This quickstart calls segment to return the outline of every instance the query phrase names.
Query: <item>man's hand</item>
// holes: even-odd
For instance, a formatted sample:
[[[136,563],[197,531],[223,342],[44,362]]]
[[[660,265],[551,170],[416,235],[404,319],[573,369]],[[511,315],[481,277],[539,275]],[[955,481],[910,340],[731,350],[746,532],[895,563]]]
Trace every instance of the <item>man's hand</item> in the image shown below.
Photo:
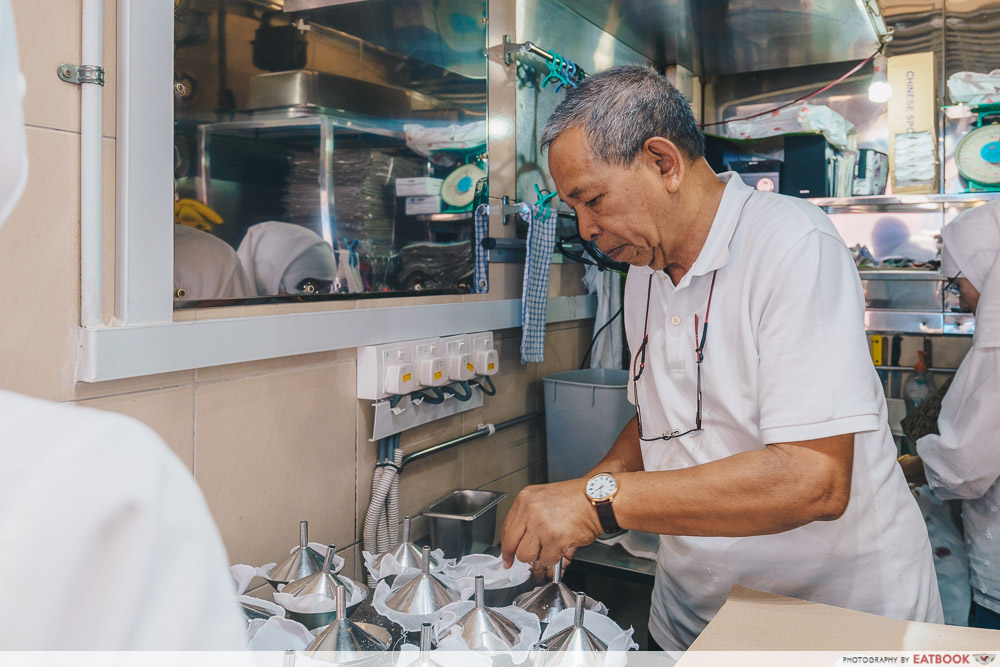
[[[602,531],[596,512],[584,492],[586,479],[576,479],[551,484],[528,486],[519,493],[505,520],[502,533],[502,554],[504,566],[509,568],[513,563],[515,556],[523,562],[532,563],[538,562],[546,566],[554,565],[562,557],[572,558],[576,548],[592,543]]]
[[[899,464],[908,483],[917,486],[921,486],[927,483],[926,475],[924,465],[919,456],[904,455],[899,458]]]

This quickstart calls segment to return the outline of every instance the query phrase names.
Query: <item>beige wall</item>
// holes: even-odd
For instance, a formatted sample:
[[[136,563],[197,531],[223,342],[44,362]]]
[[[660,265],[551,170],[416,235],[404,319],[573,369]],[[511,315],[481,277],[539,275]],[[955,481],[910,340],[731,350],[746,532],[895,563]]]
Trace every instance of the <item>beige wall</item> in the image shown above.
[[[76,0],[12,0],[23,68],[28,84],[25,107],[31,172],[23,199],[0,234],[0,388],[130,415],[154,428],[192,470],[210,505],[233,562],[260,564],[276,559],[297,540],[297,521],[308,518],[313,540],[337,544],[353,569],[370,487],[376,445],[368,441],[372,408],[355,398],[356,360],[352,349],[88,385],[75,382],[76,338],[79,319],[79,130],[79,89],[56,79],[56,64],[80,62],[80,6]],[[501,508],[501,519],[519,488],[545,479],[544,424],[538,421],[415,463],[404,473],[401,484],[401,512],[412,513],[454,488],[486,488],[506,491],[509,497]],[[519,364],[519,330],[498,332],[502,372],[495,378],[499,393],[480,409],[404,433],[401,446],[409,452],[475,429],[480,422],[509,420],[541,406],[540,377],[576,366],[589,343],[592,321],[551,326],[544,364]],[[105,249],[109,264],[113,264],[115,117],[114,0],[106,0],[105,167]],[[520,293],[520,268],[509,264],[492,266],[492,294],[463,298],[517,298]],[[552,293],[580,294],[577,267],[557,267],[553,269]],[[416,303],[408,298],[336,307],[368,307]],[[287,305],[275,307],[282,312],[331,306]],[[219,311],[203,311],[185,317],[217,316]],[[265,306],[240,310],[241,314],[268,310]],[[110,287],[105,290],[105,304],[111,304]]]

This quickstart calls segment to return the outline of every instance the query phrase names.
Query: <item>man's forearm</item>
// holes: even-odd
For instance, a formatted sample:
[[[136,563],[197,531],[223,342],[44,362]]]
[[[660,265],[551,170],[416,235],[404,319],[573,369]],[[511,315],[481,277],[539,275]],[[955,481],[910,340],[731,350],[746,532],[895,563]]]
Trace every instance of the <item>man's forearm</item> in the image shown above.
[[[623,473],[617,476],[620,490],[614,501],[615,513],[620,527],[654,533],[697,536],[746,536],[778,533],[818,520],[833,520],[844,511],[849,497],[853,456],[853,434],[800,443],[776,445],[684,469],[654,472]]]
[[[612,447],[601,460],[584,478],[588,478],[600,472],[622,473],[629,472],[636,472],[644,470],[636,420],[634,416],[622,430]]]

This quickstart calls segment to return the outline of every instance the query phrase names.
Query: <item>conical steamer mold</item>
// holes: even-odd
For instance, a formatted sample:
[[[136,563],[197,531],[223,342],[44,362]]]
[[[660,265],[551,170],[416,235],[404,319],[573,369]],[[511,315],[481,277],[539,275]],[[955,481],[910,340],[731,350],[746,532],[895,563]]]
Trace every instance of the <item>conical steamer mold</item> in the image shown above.
[[[301,579],[296,580],[284,586],[281,592],[297,597],[303,597],[309,595],[319,595],[335,600],[336,588],[342,585],[336,578],[332,571],[335,554],[335,546],[331,544],[328,549],[320,571]]]
[[[266,580],[276,588],[280,584],[286,584],[306,577],[321,571],[324,559],[318,552],[308,546],[308,521],[300,521],[300,539],[299,546],[292,551],[289,556],[272,568]]]
[[[487,650],[500,651],[509,650],[517,643],[520,632],[515,624],[499,613],[485,606],[484,600],[485,594],[485,586],[484,577],[480,575],[475,577],[475,607],[461,618],[457,623],[461,629],[461,634],[467,645],[474,650]]]
[[[441,608],[450,603],[457,601],[457,595],[430,573],[430,550],[429,546],[423,546],[421,573],[401,587],[387,598],[385,604],[389,608],[402,613],[416,615],[423,615],[435,613]]]
[[[537,616],[542,624],[547,624],[553,620],[557,614],[565,609],[573,608],[576,601],[576,593],[561,581],[562,561],[560,560],[554,568],[552,581],[533,591],[520,596],[515,601],[515,605]]]
[[[546,649],[544,664],[546,667],[567,665],[589,667],[600,667],[603,663],[603,652],[607,651],[607,646],[583,626],[586,597],[582,592],[576,594],[574,624],[550,637],[545,641]]]
[[[432,623],[423,623],[421,627],[420,638],[420,654],[418,660],[410,664],[410,667],[442,667],[441,664],[432,659],[430,656],[432,642],[433,628]]]
[[[347,618],[346,591],[345,587],[338,584],[335,591],[335,596],[338,618],[319,634],[307,649],[311,657],[323,660],[331,660],[339,664],[370,658],[372,653],[388,650],[388,644],[381,641]]]
[[[373,565],[375,569],[380,568],[386,555],[391,554],[399,565],[405,568],[420,569],[422,565],[423,555],[421,550],[410,540],[411,526],[411,517],[406,516],[403,521],[400,544],[395,550],[380,555]],[[431,556],[430,570],[440,570],[441,564]]]

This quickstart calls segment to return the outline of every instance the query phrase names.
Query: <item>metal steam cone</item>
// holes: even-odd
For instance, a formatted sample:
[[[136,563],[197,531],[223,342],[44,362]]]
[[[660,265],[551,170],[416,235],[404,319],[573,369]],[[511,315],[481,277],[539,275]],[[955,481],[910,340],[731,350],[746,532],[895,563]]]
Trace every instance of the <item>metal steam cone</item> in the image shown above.
[[[308,521],[300,521],[300,543],[286,558],[275,566],[270,572],[267,579],[272,585],[285,584],[298,580],[321,571],[324,559],[318,552],[308,546]]]
[[[421,573],[390,595],[386,601],[386,605],[391,609],[407,614],[422,615],[434,613],[447,604],[457,601],[458,596],[430,573],[430,547],[423,546]]]
[[[421,627],[420,638],[420,654],[418,660],[410,664],[410,667],[441,667],[441,665],[430,657],[432,639],[433,627],[431,623],[423,623]]]
[[[293,581],[285,586],[281,591],[296,597],[302,597],[308,595],[319,595],[335,600],[336,590],[341,584],[333,574],[332,569],[335,553],[335,546],[331,544],[328,549],[320,571],[298,580]]]
[[[537,616],[541,622],[546,624],[552,621],[557,614],[565,609],[573,608],[577,595],[561,581],[562,559],[554,567],[552,581],[534,590],[519,597],[515,601],[515,605]]]
[[[376,569],[380,568],[383,560],[387,554],[391,554],[394,558],[402,567],[406,568],[421,569],[423,557],[421,550],[417,548],[415,544],[410,541],[410,533],[411,517],[405,516],[403,522],[401,538],[399,546],[394,550],[380,555],[373,565]],[[440,563],[431,556],[430,570],[436,570],[440,568]]]
[[[585,602],[586,598],[585,593],[576,593],[574,624],[548,638],[545,643],[547,648],[544,664],[547,667],[567,666],[600,667],[603,663],[604,656],[600,653],[607,650],[607,646],[583,626]]]
[[[337,585],[335,592],[337,611],[337,619],[318,635],[307,649],[311,656],[323,660],[331,660],[338,663],[348,662],[370,657],[372,652],[386,651],[389,646],[347,618],[345,592],[345,586]],[[322,654],[326,652],[337,652],[333,653]]]
[[[461,635],[470,648],[474,650],[485,650],[502,651],[511,649],[517,642],[520,631],[515,624],[508,619],[492,609],[486,607],[484,601],[485,590],[484,577],[480,575],[475,578],[475,607],[461,618],[457,623],[461,628]]]

